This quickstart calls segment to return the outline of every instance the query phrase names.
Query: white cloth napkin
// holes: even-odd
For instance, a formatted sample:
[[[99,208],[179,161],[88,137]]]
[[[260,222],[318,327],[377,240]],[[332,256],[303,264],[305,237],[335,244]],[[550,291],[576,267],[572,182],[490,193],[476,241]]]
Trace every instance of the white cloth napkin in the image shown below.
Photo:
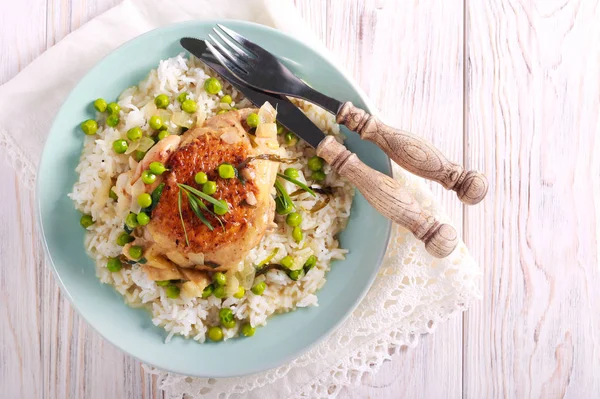
[[[478,284],[479,270],[462,242],[452,255],[444,260],[433,259],[405,229],[395,226],[391,243],[375,283],[358,308],[341,327],[319,345],[292,362],[267,372],[239,378],[219,379],[188,378],[151,369],[147,370],[160,375],[159,381],[169,397],[180,398],[185,394],[192,398],[203,397],[317,398],[335,396],[345,385],[360,384],[364,375],[377,371],[383,362],[401,345],[416,345],[419,335],[433,331],[438,323],[467,308],[470,302],[479,296]],[[103,57],[124,42],[154,28],[183,20],[224,18],[249,20],[277,28],[309,43],[319,51],[331,56],[304,23],[290,0],[128,0],[89,22],[44,53],[12,80],[0,87],[0,148],[28,187],[34,187],[36,169],[47,133],[57,111],[68,94],[84,74]],[[393,175],[416,196],[424,208],[445,219],[424,183],[396,166]],[[36,113],[29,112],[30,104],[36,104]]]

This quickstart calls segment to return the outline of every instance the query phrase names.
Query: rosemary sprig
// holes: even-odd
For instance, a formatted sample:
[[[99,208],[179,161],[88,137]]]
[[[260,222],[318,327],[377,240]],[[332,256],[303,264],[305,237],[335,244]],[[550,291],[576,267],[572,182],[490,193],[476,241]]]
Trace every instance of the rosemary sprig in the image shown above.
[[[304,190],[310,194],[314,197],[316,197],[316,195],[314,191],[309,187],[305,184],[299,181],[284,174],[278,173],[277,176],[294,184]]]

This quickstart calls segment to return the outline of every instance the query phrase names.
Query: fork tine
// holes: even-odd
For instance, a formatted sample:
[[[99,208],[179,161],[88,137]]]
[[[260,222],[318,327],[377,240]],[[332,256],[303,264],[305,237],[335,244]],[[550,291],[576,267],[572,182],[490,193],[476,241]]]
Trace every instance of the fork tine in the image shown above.
[[[226,35],[222,33],[217,29],[213,27],[213,32],[217,34],[225,44],[229,46],[232,49],[241,57],[248,58],[246,59],[256,58],[256,55],[252,52],[243,47],[240,43],[233,41]]]
[[[246,67],[250,67],[250,65],[246,60],[246,55],[237,56],[231,53],[229,49],[223,45],[211,35],[208,35],[211,41],[212,39],[212,44],[218,48],[221,54],[227,57],[232,63],[237,64],[242,68]]]
[[[232,73],[238,77],[249,74],[248,72],[235,64],[226,57],[221,54],[218,49],[213,46],[210,41],[206,40],[205,42],[208,48],[214,57],[224,66]]]
[[[229,36],[243,47],[246,51],[251,52],[254,56],[258,58],[266,52],[263,48],[234,31],[226,27],[221,24],[216,25],[222,30]]]

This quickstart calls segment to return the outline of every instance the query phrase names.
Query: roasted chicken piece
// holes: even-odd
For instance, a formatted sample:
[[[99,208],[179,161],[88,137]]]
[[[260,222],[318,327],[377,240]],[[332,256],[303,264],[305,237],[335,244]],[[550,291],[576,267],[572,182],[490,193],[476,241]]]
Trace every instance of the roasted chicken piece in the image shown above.
[[[159,203],[153,211],[151,222],[146,226],[154,244],[153,251],[164,253],[164,259],[182,267],[181,272],[185,275],[184,267],[200,270],[223,271],[238,265],[244,258],[249,250],[258,244],[273,220],[275,204],[271,192],[278,169],[278,163],[266,160],[253,160],[240,172],[246,180],[244,184],[239,178],[224,179],[218,176],[219,164],[228,163],[235,167],[251,157],[267,153],[276,153],[278,148],[275,129],[275,136],[269,133],[257,132],[257,137],[251,137],[245,121],[248,114],[258,110],[244,109],[215,116],[206,121],[204,125],[190,130],[182,136],[180,145],[165,162],[169,171],[163,175],[164,188]],[[215,216],[205,211],[201,211],[215,229],[211,230],[194,214],[189,205],[186,192],[182,190],[181,217],[178,206],[179,184],[183,183],[202,191],[202,187],[195,183],[194,176],[201,171],[205,172],[209,180],[218,183],[214,199],[225,200],[229,203],[229,212],[220,217],[223,227]],[[188,239],[187,243],[181,219],[183,219]],[[205,201],[208,208],[212,210],[212,205]],[[198,264],[197,259],[202,259],[204,264]]]

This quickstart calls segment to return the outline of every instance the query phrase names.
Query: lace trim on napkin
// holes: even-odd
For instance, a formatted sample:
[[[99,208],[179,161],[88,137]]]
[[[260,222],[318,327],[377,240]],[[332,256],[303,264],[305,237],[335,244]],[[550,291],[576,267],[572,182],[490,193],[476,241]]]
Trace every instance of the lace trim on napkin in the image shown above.
[[[345,323],[322,343],[294,361],[267,372],[238,378],[224,379],[206,379],[181,376],[146,367],[149,372],[158,375],[159,386],[166,390],[168,398],[197,398],[201,397],[230,398],[262,388],[273,392],[261,392],[259,397],[316,398],[335,397],[345,386],[360,385],[364,378],[377,372],[383,363],[403,346],[416,347],[420,335],[433,332],[439,323],[444,322],[451,316],[467,309],[472,301],[480,297],[479,284],[481,273],[462,242],[450,257],[443,260],[432,258],[409,232],[398,226],[394,226],[390,244],[377,278],[366,297]],[[395,166],[393,175],[414,194],[423,207],[431,211],[443,220],[447,219],[432,200],[431,192],[421,180],[407,174]],[[285,377],[293,378],[295,389],[290,391],[287,384],[279,384],[277,388],[270,384]],[[298,385],[299,380],[306,381]]]
[[[26,157],[10,135],[5,131],[0,129],[0,151],[8,155],[7,163],[17,172],[18,176],[28,189],[33,189],[35,185],[35,180],[36,170],[34,165],[30,159]]]

